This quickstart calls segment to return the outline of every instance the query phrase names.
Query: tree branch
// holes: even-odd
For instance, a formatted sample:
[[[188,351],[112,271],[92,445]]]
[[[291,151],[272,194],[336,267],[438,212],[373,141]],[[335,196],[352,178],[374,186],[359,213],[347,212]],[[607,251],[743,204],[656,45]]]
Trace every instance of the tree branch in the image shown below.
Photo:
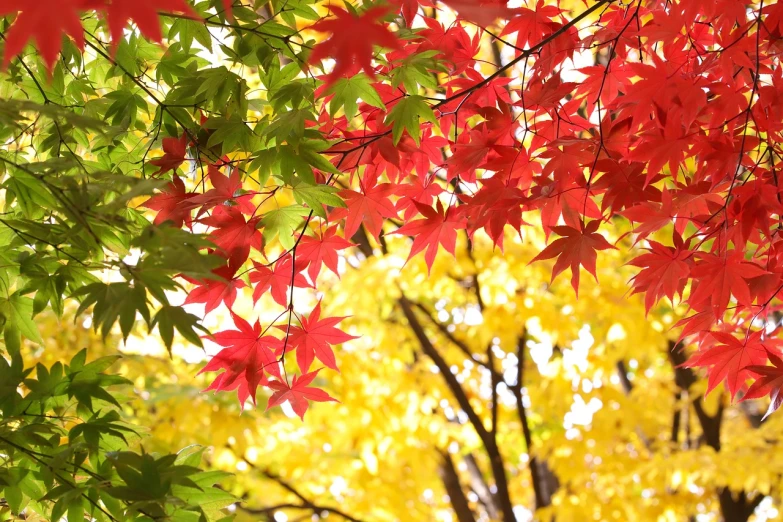
[[[316,513],[327,512],[341,517],[350,522],[362,522],[361,520],[354,517],[337,508],[319,505],[306,497],[297,489],[278,475],[267,469],[259,469],[259,472],[266,477],[275,482],[281,487],[296,497],[300,500],[302,509],[309,509]]]
[[[526,342],[526,334],[519,337],[517,344],[517,366],[516,385],[511,389],[515,397],[516,406],[522,429],[528,455],[528,465],[534,492],[536,509],[548,506],[551,502],[551,493],[548,492],[540,474],[540,470],[538,460],[533,454],[533,449],[532,434],[526,410],[524,404],[522,392],[524,380],[524,369],[525,359],[524,354]]]
[[[349,522],[363,522],[362,520],[354,517],[338,508],[330,507],[317,504],[302,493],[290,483],[269,469],[261,468],[248,460],[240,456],[242,460],[250,468],[276,483],[282,488],[290,493],[300,501],[300,504],[281,504],[275,507],[261,508],[249,508],[242,506],[242,509],[250,513],[266,513],[271,510],[284,508],[297,509],[307,509],[312,511],[317,514],[325,512],[336,515],[341,517]],[[227,446],[233,450],[232,446]]]
[[[745,490],[734,493],[727,487],[720,487],[717,492],[722,517],[725,522],[746,522],[764,497],[764,495],[756,493],[751,497]],[[705,410],[702,402],[703,396],[698,396],[691,403],[701,426],[703,441],[718,453],[721,448],[721,428],[724,410],[724,404],[720,404],[715,415],[711,417]],[[687,392],[689,388],[697,379],[696,374],[689,368],[683,366],[687,359],[683,350],[677,350],[675,342],[669,342],[668,356],[675,372],[675,382],[682,392]]]
[[[509,492],[504,463],[494,438],[487,429],[471,404],[464,390],[456,378],[451,372],[449,366],[434,346],[426,334],[413,309],[413,304],[403,293],[398,301],[409,324],[425,355],[431,358],[439,370],[444,380],[479,437],[489,458],[497,490],[496,495],[503,518],[507,522],[514,522],[515,518]]]
[[[478,365],[483,367],[494,373],[494,369],[487,362],[483,361],[476,356],[465,342],[457,338],[453,333],[448,330],[447,326],[437,320],[429,310],[423,305],[417,302],[411,302],[413,306],[420,310],[432,325],[436,327],[441,334],[450,342],[458,348],[473,362]]]
[[[475,457],[472,453],[468,453],[463,459],[468,471],[471,489],[476,493],[489,518],[493,520],[497,519],[499,515],[497,511],[498,507]]]
[[[454,512],[456,515],[458,522],[475,522],[475,517],[470,507],[459,479],[457,472],[450,454],[446,451],[439,451],[442,458],[442,462],[439,469],[439,473],[447,493]]]

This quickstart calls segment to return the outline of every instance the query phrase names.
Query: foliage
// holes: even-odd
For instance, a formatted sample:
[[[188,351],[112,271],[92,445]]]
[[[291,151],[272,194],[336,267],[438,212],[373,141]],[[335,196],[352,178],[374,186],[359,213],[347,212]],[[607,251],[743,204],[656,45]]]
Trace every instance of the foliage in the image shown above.
[[[5,8],[18,13],[9,30],[4,55],[19,65],[8,79],[25,73],[39,92],[16,94],[59,108],[48,112],[50,136],[39,143],[28,126],[13,142],[47,155],[41,162],[7,160],[13,217],[3,222],[22,244],[37,241],[48,247],[34,252],[57,271],[78,261],[57,286],[45,282],[56,274],[46,269],[20,295],[42,288],[44,304],[65,294],[81,300],[83,310],[96,304],[95,323],[106,334],[117,320],[126,338],[138,312],[150,328],[160,324],[168,341],[174,327],[195,340],[196,318],[172,310],[165,293],[178,287],[177,276],[196,284],[185,303],[204,303],[207,314],[223,303],[231,309],[241,287],[256,284],[255,300],[269,288],[282,308],[284,338],[278,352],[256,342],[251,352],[216,360],[216,389],[239,389],[240,398],[254,396],[258,385],[291,386],[271,361],[300,348],[290,324],[301,319],[293,307],[294,288],[317,285],[298,275],[314,261],[296,252],[302,240],[337,222],[351,238],[364,218],[374,239],[393,232],[415,236],[410,255],[423,251],[430,266],[441,244],[450,253],[458,230],[472,237],[482,229],[501,248],[504,226],[523,227],[525,213],[536,213],[544,231],[559,235],[535,260],[556,258],[553,276],[570,267],[574,291],[578,291],[580,266],[595,273],[596,252],[609,248],[600,225],[621,217],[636,223],[634,245],[644,241],[651,249],[630,261],[642,270],[632,281],[633,291],[648,294],[648,307],[663,298],[682,298],[694,313],[682,321],[684,338],[697,342],[698,352],[689,364],[706,368],[714,383],[727,379],[734,396],[777,349],[774,342],[749,346],[754,321],[772,317],[780,287],[774,215],[781,209],[775,167],[776,128],[767,120],[779,74],[774,50],[775,34],[761,19],[779,17],[777,4],[749,8],[740,0],[719,11],[711,4],[637,2],[629,6],[602,0],[569,18],[553,7],[511,8],[494,1],[477,10],[468,3],[446,3],[457,11],[457,22],[446,28],[423,13],[424,27],[417,26],[415,4],[328,7],[326,13],[308,1],[267,6],[266,20],[257,25],[258,13],[244,5],[199,3],[72,0],[49,10],[46,2]],[[53,81],[45,88],[21,55],[23,44],[34,35]],[[148,46],[134,34],[123,40],[121,29],[132,19],[146,37],[161,40],[156,10],[162,10],[169,40],[166,51]],[[200,20],[228,37],[219,54],[230,66],[207,67],[199,50],[218,52]],[[80,115],[73,129],[101,128],[107,121],[117,129],[67,140],[59,121],[66,113]],[[475,70],[483,35],[488,37],[500,61],[487,77]],[[153,229],[128,202],[157,188],[163,190],[143,204],[158,211]],[[86,81],[100,67],[108,68],[113,88],[101,97]],[[95,262],[119,270],[126,283],[90,281]],[[209,230],[205,243],[165,227],[167,220],[188,230]],[[84,56],[66,48],[56,64],[61,31],[69,33]],[[183,163],[199,178],[191,193],[178,175]],[[596,66],[573,69],[578,51],[596,55]],[[9,118],[19,127],[31,106],[11,105]],[[163,157],[147,161],[147,153],[164,130]],[[233,69],[247,66],[258,71],[257,89]],[[299,21],[327,37],[312,47]],[[54,24],[49,34],[35,33],[31,19]],[[312,74],[329,57],[335,66],[319,79]],[[133,266],[121,259],[134,246],[142,252]],[[108,50],[98,35],[107,27],[113,40]],[[155,78],[142,69],[140,58],[155,64]],[[83,32],[73,25],[77,12],[87,16]],[[310,356],[297,357],[301,372],[308,372]],[[167,311],[152,317],[150,299]],[[164,185],[154,178],[171,173],[172,181]],[[261,369],[242,360],[266,360]],[[52,218],[42,226],[38,217],[46,211]],[[151,122],[139,118],[139,111],[154,114]],[[512,57],[503,64],[502,44]],[[499,36],[483,28],[500,25]],[[771,380],[762,388],[777,395]],[[574,72],[582,81],[563,80]],[[86,153],[99,161],[80,161]],[[673,231],[657,232],[674,222]]]
[[[422,256],[407,262],[409,242],[401,235],[388,242],[388,253],[377,252],[325,281],[323,303],[352,316],[340,324],[360,337],[335,354],[341,371],[328,379],[329,394],[341,402],[310,406],[303,424],[292,410],[239,408],[232,396],[199,393],[210,381],[193,377],[206,355],[177,339],[172,360],[140,330],[130,336],[118,365],[139,392],[129,402],[137,423],[151,429],[144,446],[163,452],[193,443],[213,446],[209,464],[237,474],[230,491],[243,501],[237,507],[238,521],[265,520],[280,512],[292,520],[335,509],[357,520],[457,520],[444,455],[450,456],[462,492],[477,521],[484,517],[502,520],[502,513],[487,492],[497,486],[487,451],[448,382],[423,350],[411,324],[418,323],[465,393],[469,405],[489,432],[493,400],[497,401],[497,444],[507,478],[508,496],[521,521],[537,506],[536,519],[679,520],[696,515],[718,521],[724,509],[743,509],[746,515],[760,504],[758,521],[779,509],[782,465],[777,445],[782,419],[775,414],[762,422],[766,401],[731,402],[721,386],[704,399],[707,383],[670,356],[671,326],[685,310],[658,307],[646,316],[642,296],[627,297],[626,281],[635,271],[621,250],[611,250],[596,272],[601,285],[586,277],[577,301],[567,277],[548,285],[551,269],[542,263],[526,266],[526,262],[542,248],[544,237],[526,233],[524,241],[508,233],[504,258],[498,257],[487,237],[474,243],[471,251],[462,237],[455,247],[457,261],[438,255],[430,274]],[[60,332],[52,317],[41,327],[49,349],[40,355],[47,362],[87,335],[80,324]],[[530,463],[532,456],[541,467],[542,495],[537,500]],[[490,345],[499,383],[493,399],[487,349]],[[399,300],[402,294],[414,305],[414,323],[408,323]],[[264,297],[262,320],[276,313],[272,297]],[[515,395],[520,381],[526,425],[521,421]],[[232,325],[228,311],[215,311],[216,324]],[[96,353],[114,353],[116,348],[93,342]],[[519,345],[524,346],[521,380],[517,378]],[[249,309],[238,301],[236,313],[248,314]],[[477,274],[481,306],[472,282]]]
[[[141,325],[157,333],[172,353],[180,337],[214,354],[200,371],[212,374],[209,390],[236,391],[242,408],[264,389],[268,406],[289,405],[303,418],[311,402],[351,401],[352,384],[369,381],[344,366],[354,357],[336,357],[335,346],[352,353],[393,339],[396,349],[359,352],[372,362],[366,376],[389,364],[386,383],[409,371],[423,382],[432,363],[442,388],[406,387],[431,410],[415,422],[448,436],[442,416],[460,426],[453,442],[432,437],[422,460],[431,464],[434,447],[452,512],[463,522],[477,516],[513,520],[523,453],[535,501],[525,505],[568,519],[568,490],[610,483],[616,499],[677,497],[677,507],[633,513],[639,517],[719,512],[727,520],[745,520],[766,496],[774,497],[778,472],[774,460],[765,479],[731,476],[720,467],[743,458],[742,449],[766,458],[768,422],[756,413],[757,400],[770,395],[767,416],[781,404],[780,393],[781,192],[778,182],[781,3],[729,0],[721,2],[644,0],[508,4],[502,0],[404,0],[345,2],[340,7],[309,0],[80,0],[0,1],[5,70],[0,79],[0,162],[5,204],[0,220],[0,314],[9,367],[21,372],[20,347],[45,342],[35,322],[49,309],[62,318],[72,299],[105,339],[116,330],[128,342]],[[616,447],[641,442],[653,461],[677,450],[712,470],[695,493],[680,477],[698,468],[689,461],[679,477],[637,488],[645,473],[572,474],[557,451],[575,432],[557,438],[574,387],[556,373],[538,383],[556,397],[531,424],[526,403],[538,405],[544,394],[522,389],[526,352],[549,337],[576,342],[586,326],[605,347],[635,329],[651,333],[633,352],[597,351],[589,387],[608,389],[615,369],[626,394],[635,399],[625,360],[646,364],[645,405],[666,401],[671,434],[666,440],[658,412],[612,420],[623,429],[619,442],[608,436],[591,457],[621,459]],[[463,490],[454,454],[473,456],[472,493],[495,490],[477,505]],[[315,511],[317,506],[284,479],[282,463],[261,473],[299,500],[298,508]],[[732,418],[748,419],[728,447],[721,428]],[[635,311],[627,294],[641,294],[654,334]],[[235,457],[246,458],[235,435],[216,437]],[[455,320],[457,310],[481,315],[480,329]],[[572,272],[569,294],[557,277],[567,268]],[[600,404],[629,405],[610,393]],[[387,505],[380,517],[401,517]],[[582,267],[602,284],[580,277]],[[322,410],[350,412],[330,403]],[[127,464],[152,462],[142,455]],[[438,257],[441,247],[456,259]]]
[[[138,435],[133,426],[122,421],[116,388],[130,383],[118,375],[104,373],[120,356],[105,357],[86,363],[86,350],[82,350],[72,358],[69,364],[55,363],[49,368],[39,363],[33,368],[24,368],[20,354],[16,352],[10,363],[0,358],[0,378],[3,384],[0,396],[0,448],[4,461],[0,473],[0,485],[6,508],[15,516],[29,517],[33,514],[47,520],[80,520],[87,516],[100,522],[134,520],[167,519],[198,522],[224,519],[221,510],[236,501],[233,496],[213,486],[227,474],[220,472],[198,470],[203,448],[190,447],[177,454],[159,455],[128,450],[128,444]]]

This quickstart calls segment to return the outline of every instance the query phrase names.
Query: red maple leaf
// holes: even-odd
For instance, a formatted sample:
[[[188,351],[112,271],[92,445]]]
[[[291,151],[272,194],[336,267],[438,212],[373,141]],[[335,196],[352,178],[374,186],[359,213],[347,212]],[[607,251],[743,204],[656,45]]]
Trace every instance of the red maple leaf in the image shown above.
[[[747,279],[767,273],[757,265],[753,263],[745,261],[743,250],[732,250],[722,254],[698,253],[698,261],[691,270],[691,276],[696,280],[687,303],[692,307],[700,312],[710,306],[716,320],[720,319],[726,310],[732,294],[742,306],[750,306],[752,299]]]
[[[471,236],[479,229],[483,227],[486,233],[492,238],[494,245],[503,250],[504,230],[506,225],[510,225],[518,232],[525,223],[520,208],[525,200],[523,192],[515,187],[511,187],[502,179],[498,176],[494,176],[482,181],[482,188],[470,199],[469,211],[469,224],[468,231]]]
[[[644,165],[640,163],[623,164],[617,161],[608,159],[596,162],[596,171],[603,172],[600,178],[592,183],[592,190],[604,193],[601,203],[601,210],[611,209],[614,214],[635,205],[640,201],[651,202],[659,202],[662,197],[662,192],[653,185],[644,186],[646,177],[644,173]],[[644,218],[645,207],[638,211]],[[668,195],[669,204],[671,207],[671,196]],[[667,221],[671,221],[671,216],[667,215]],[[653,182],[658,181],[657,177]]]
[[[233,12],[233,8],[234,0],[222,0],[225,16],[230,20],[234,20]]]
[[[338,252],[355,245],[344,238],[337,235],[337,227],[333,226],[324,231],[322,235],[318,236],[303,236],[296,251],[297,259],[297,266],[307,267],[310,279],[314,284],[322,266],[326,266],[330,270],[339,277],[338,270]]]
[[[330,345],[336,345],[358,337],[349,335],[335,327],[339,323],[346,317],[335,317],[320,319],[321,305],[320,300],[309,315],[301,318],[301,326],[292,326],[289,331],[288,325],[277,325],[278,329],[289,332],[287,348],[297,350],[297,364],[302,372],[307,372],[316,357],[329,368],[337,370],[334,354]]]
[[[529,263],[557,257],[552,274],[552,280],[569,266],[571,270],[571,283],[578,297],[578,290],[580,274],[579,269],[581,264],[597,281],[596,271],[596,251],[615,248],[597,231],[600,224],[600,220],[594,220],[585,225],[581,223],[581,230],[566,226],[551,227],[553,231],[562,237],[556,240],[549,245]]]
[[[476,175],[475,170],[481,167],[490,152],[494,150],[497,140],[497,136],[489,131],[488,126],[482,126],[470,133],[464,133],[460,135],[458,142],[452,145],[453,155],[445,162],[451,167],[448,171],[448,179],[450,180],[458,176],[462,175],[463,181],[470,183],[475,183],[476,179]]]
[[[201,205],[200,214],[211,208],[229,201],[236,205],[240,211],[246,214],[253,214],[256,208],[251,201],[253,194],[242,194],[242,184],[239,169],[233,169],[229,177],[221,172],[217,166],[213,165],[209,165],[208,170],[208,176],[213,188],[199,195],[195,196],[190,199],[189,203],[193,208]]]
[[[292,258],[289,254],[276,261],[273,269],[257,262],[253,262],[254,268],[249,277],[251,282],[255,285],[253,293],[253,298],[255,304],[264,293],[271,289],[271,294],[275,302],[283,306],[287,306],[288,300],[288,291],[292,281]],[[307,287],[311,286],[300,272],[304,265],[300,266],[297,262],[297,272],[293,277],[293,282],[295,287]]]
[[[465,228],[466,222],[459,209],[455,207],[444,208],[441,201],[437,200],[436,209],[416,202],[414,204],[424,219],[415,220],[405,224],[393,233],[413,236],[414,240],[409,254],[408,260],[426,248],[425,261],[429,271],[433,263],[440,244],[448,252],[454,256],[458,229]]]
[[[377,238],[380,233],[384,219],[396,217],[397,213],[389,198],[394,192],[395,187],[387,182],[376,186],[374,178],[365,182],[362,192],[358,192],[351,190],[343,190],[338,194],[345,200],[346,208],[335,209],[332,213],[332,218],[339,219],[345,218],[345,224],[344,233],[345,237],[352,237],[363,223],[369,233]]]
[[[230,266],[224,266],[212,271],[217,277],[213,279],[198,280],[185,276],[183,278],[197,286],[189,292],[189,293],[183,304],[190,304],[205,303],[205,314],[207,314],[224,302],[227,308],[231,309],[236,298],[238,289],[242,288],[246,285],[240,278],[234,278],[236,270]]]
[[[168,137],[163,139],[162,146],[164,152],[164,156],[155,159],[148,162],[152,165],[160,167],[153,175],[157,175],[172,170],[176,171],[179,167],[186,159],[188,140],[187,133],[183,133],[179,138]]]
[[[561,11],[558,7],[544,5],[544,1],[538,0],[535,11],[525,8],[519,8],[516,12],[516,16],[507,22],[499,36],[517,33],[516,45],[521,48],[527,44],[533,45],[537,43],[543,36],[552,32],[557,28],[557,24],[552,22],[552,18],[556,17]]]
[[[712,337],[719,343],[689,360],[686,365],[696,367],[709,367],[707,393],[711,391],[721,382],[726,380],[727,388],[733,398],[749,376],[746,367],[764,364],[767,360],[767,354],[772,347],[761,340],[762,331],[757,331],[742,339],[725,332],[711,332]]]
[[[686,283],[690,271],[690,267],[687,261],[691,253],[684,245],[679,235],[675,234],[674,241],[676,247],[669,247],[654,241],[649,241],[649,253],[640,255],[628,263],[643,269],[632,279],[633,287],[633,294],[643,292],[645,293],[645,303],[646,313],[663,296],[667,296],[672,303],[676,294],[681,295]]]
[[[429,0],[390,0],[390,3],[400,8],[404,19],[408,27],[411,26],[420,6],[428,7],[432,7],[435,5]]]
[[[515,11],[506,7],[507,0],[441,0],[448,6],[458,12],[461,18],[472,22],[481,27],[488,27],[494,23],[498,18],[509,18],[513,15]]]
[[[666,126],[661,130],[649,131],[626,159],[631,160],[648,162],[645,186],[651,182],[653,178],[662,172],[664,165],[668,164],[673,177],[678,172],[679,167],[688,155],[689,147],[689,141],[683,136],[681,123],[674,118],[668,118]]]
[[[416,202],[430,206],[435,198],[444,191],[443,187],[437,183],[435,176],[419,176],[411,175],[407,184],[401,184],[396,192],[399,197],[396,203],[396,209],[398,212],[403,211],[403,220],[407,222],[411,218],[415,216],[418,212],[414,204]]]
[[[763,419],[765,419],[783,404],[783,393],[780,392],[783,387],[783,360],[772,352],[766,355],[773,366],[757,365],[750,365],[744,369],[760,376],[750,387],[741,400],[755,399],[770,394],[770,405]]]
[[[650,234],[669,224],[674,218],[674,213],[671,192],[665,187],[661,194],[661,202],[645,201],[624,210],[620,214],[633,222],[641,224],[633,230],[639,235],[637,241],[645,238]]]
[[[35,39],[39,52],[50,70],[56,61],[61,49],[63,35],[68,35],[73,38],[78,48],[83,50],[84,46],[83,28],[81,23],[80,12],[84,7],[82,0],[0,0],[0,17],[18,12],[17,16],[4,38],[5,45],[3,63],[3,67],[7,66],[12,58],[22,52],[30,39]]]
[[[231,315],[237,330],[227,330],[205,337],[224,348],[211,359],[199,373],[225,371],[217,376],[210,389],[223,390],[237,388],[237,382],[241,381],[243,385],[239,386],[240,402],[244,402],[242,395],[246,391],[255,404],[256,387],[263,382],[265,372],[280,378],[279,365],[274,353],[282,346],[282,341],[274,337],[262,335],[262,329],[258,321],[252,326],[246,321],[232,312]]]
[[[224,381],[230,381],[231,375],[227,372],[219,373],[209,386],[203,390],[204,392],[211,391],[231,391],[236,390],[240,405],[243,405],[251,395],[248,382],[245,378],[239,379],[235,379],[229,384],[224,384]],[[258,377],[258,384],[264,386],[268,386],[267,376],[261,373]]]
[[[394,49],[399,48],[399,43],[395,34],[389,31],[384,24],[378,21],[390,11],[385,7],[375,7],[367,10],[361,15],[357,16],[335,6],[329,6],[335,18],[321,20],[312,26],[314,30],[322,32],[332,32],[331,36],[314,47],[309,59],[310,64],[317,63],[326,58],[332,58],[336,61],[333,71],[325,77],[325,85],[330,85],[340,78],[353,71],[357,66],[366,72],[369,76],[374,78],[375,72],[372,66],[373,50],[373,45]]]
[[[186,191],[183,181],[175,174],[172,181],[158,194],[145,201],[142,205],[147,208],[159,211],[154,220],[154,224],[158,225],[166,221],[171,221],[173,225],[178,228],[183,226],[184,222],[190,226],[191,218],[189,208],[183,205],[193,194]]]
[[[210,217],[202,219],[200,223],[216,228],[208,237],[217,245],[233,266],[240,266],[247,260],[251,247],[261,251],[262,245],[262,234],[257,228],[261,217],[256,217],[246,220],[239,207],[217,206]]]
[[[289,387],[288,383],[277,381],[269,381],[268,386],[275,391],[268,401],[267,410],[288,401],[296,414],[303,420],[305,414],[309,406],[309,401],[320,402],[339,402],[320,389],[307,386],[313,381],[321,369],[312,372],[306,373],[300,376],[294,376],[292,383]]]
[[[181,13],[197,19],[201,17],[183,0],[112,0],[103,6],[106,15],[114,49],[122,39],[124,31],[129,22],[133,21],[143,35],[157,43],[162,40],[162,35],[158,13],[162,12],[171,13]]]

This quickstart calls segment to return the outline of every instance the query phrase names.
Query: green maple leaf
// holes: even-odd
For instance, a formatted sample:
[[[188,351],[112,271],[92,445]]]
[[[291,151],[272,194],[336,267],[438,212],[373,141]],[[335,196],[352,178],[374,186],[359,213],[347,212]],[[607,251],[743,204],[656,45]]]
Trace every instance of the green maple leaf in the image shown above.
[[[363,74],[359,74],[349,78],[341,78],[331,87],[329,92],[333,94],[333,98],[330,102],[329,107],[330,115],[334,116],[341,107],[342,107],[348,120],[352,120],[356,113],[359,99],[372,106],[385,110],[386,108],[383,102],[377,92],[372,86],[368,77]]]
[[[326,213],[324,209],[324,205],[335,207],[344,207],[346,206],[343,200],[335,194],[338,190],[337,188],[325,185],[311,185],[303,183],[293,188],[294,196],[297,202],[306,204],[313,212],[317,216],[326,219]]]
[[[269,211],[262,218],[261,223],[264,227],[263,234],[265,242],[268,243],[277,236],[284,249],[289,249],[293,247],[296,241],[293,234],[302,222],[302,218],[310,213],[310,210],[300,205],[291,205],[293,206],[284,207]]]
[[[409,134],[413,139],[418,147],[420,144],[420,137],[421,133],[420,120],[422,119],[437,125],[437,120],[430,106],[422,96],[414,95],[400,100],[392,109],[387,116],[385,124],[393,123],[392,131],[393,142],[396,146],[402,136],[403,132],[407,130]]]

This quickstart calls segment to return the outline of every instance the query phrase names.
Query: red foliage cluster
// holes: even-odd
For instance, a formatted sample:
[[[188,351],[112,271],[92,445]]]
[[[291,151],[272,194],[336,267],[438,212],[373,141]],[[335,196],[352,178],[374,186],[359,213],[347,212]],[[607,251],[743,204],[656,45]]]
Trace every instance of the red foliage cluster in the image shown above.
[[[350,338],[335,328],[338,318],[320,318],[320,306],[292,327],[291,288],[315,286],[321,263],[335,271],[337,254],[361,227],[375,238],[402,219],[397,233],[413,237],[411,256],[423,251],[430,266],[440,245],[453,253],[456,234],[484,232],[502,249],[504,227],[526,227],[525,212],[538,213],[543,231],[557,236],[536,259],[556,258],[553,276],[569,268],[576,291],[582,266],[595,276],[596,251],[614,247],[601,235],[601,225],[620,218],[634,223],[633,242],[646,250],[631,262],[641,270],[631,282],[633,292],[644,293],[647,309],[662,299],[685,301],[692,313],[680,323],[683,337],[699,346],[689,364],[706,368],[711,388],[725,380],[733,396],[755,379],[746,397],[773,396],[773,409],[780,405],[781,367],[778,341],[766,337],[765,328],[775,317],[783,284],[783,205],[778,178],[783,139],[783,73],[779,59],[783,37],[783,3],[752,4],[746,0],[647,0],[590,2],[575,16],[550,5],[509,8],[504,0],[391,0],[387,8],[373,8],[356,15],[337,8],[313,27],[329,34],[312,51],[311,67],[324,57],[336,60],[317,93],[324,107],[317,121],[306,124],[337,144],[324,153],[352,186],[340,192],[348,207],[331,211],[327,219],[305,216],[300,231],[321,219],[324,232],[318,237],[297,236],[296,245],[266,265],[254,263],[249,269],[256,299],[267,290],[285,308],[284,341],[273,340],[262,328],[235,317],[238,330],[215,334],[224,349],[204,370],[223,370],[211,388],[239,390],[240,398],[254,397],[257,385],[269,385],[275,392],[271,405],[289,399],[303,415],[308,400],[329,399],[307,387],[316,375],[308,372],[314,358],[334,369],[335,363],[330,346]],[[264,250],[256,211],[237,174],[224,165],[209,167],[213,190],[191,195],[176,177],[166,190],[146,204],[159,211],[156,221],[206,225],[227,266],[215,271],[219,279],[199,282],[187,300],[211,310],[222,303],[230,308],[242,283],[238,276],[252,249]],[[148,25],[158,9],[188,11],[184,0],[40,0],[36,2],[0,0],[0,14],[21,10],[7,38],[6,60],[34,35],[47,62],[54,60],[63,31],[80,43],[77,11],[86,8],[104,9],[114,35],[132,18],[149,37],[160,36]],[[449,70],[439,72],[445,94],[435,101],[407,90],[417,82],[394,74],[418,55],[439,57]],[[337,81],[363,70],[381,102],[365,99],[351,119],[329,110]],[[512,55],[491,74],[483,76],[476,65],[482,37]],[[162,171],[173,170],[185,159],[183,143],[172,137],[164,143],[165,156],[154,162]],[[295,349],[302,376],[289,385],[279,374],[277,358]],[[445,4],[460,14],[449,26],[422,14]],[[671,241],[653,241],[649,235],[671,225]],[[591,65],[576,69],[573,62],[586,55],[595,58]],[[404,27],[421,27],[412,37],[398,38]],[[58,4],[56,19],[49,13]]]
[[[317,235],[298,235],[295,246],[266,264],[250,259],[251,250],[265,252],[260,227],[259,204],[251,204],[251,198],[261,194],[243,190],[239,170],[231,168],[227,159],[206,166],[212,188],[201,193],[188,192],[177,174],[162,192],[146,201],[143,206],[158,211],[155,223],[167,221],[179,227],[198,224],[211,230],[209,237],[216,247],[213,253],[225,257],[225,265],[214,270],[215,278],[197,280],[185,277],[193,286],[184,304],[204,304],[207,315],[222,304],[231,310],[240,290],[247,285],[240,277],[246,273],[252,286],[254,302],[267,292],[284,308],[278,319],[288,316],[288,321],[274,326],[285,333],[283,341],[269,334],[270,327],[263,328],[257,320],[254,325],[231,312],[236,329],[218,332],[206,338],[222,347],[201,372],[220,372],[208,390],[236,390],[241,404],[249,398],[255,401],[257,387],[264,386],[274,390],[268,408],[289,400],[296,413],[303,417],[309,401],[334,400],[323,391],[309,386],[319,370],[308,372],[315,358],[327,367],[338,370],[332,346],[355,338],[336,328],[342,317],[321,318],[320,301],[308,316],[301,316],[293,310],[293,288],[313,288],[322,266],[337,273],[338,252],[353,245],[338,235],[335,227],[324,229]],[[151,162],[161,168],[156,174],[175,171],[187,160],[186,151],[189,145],[198,145],[184,135],[179,138],[164,138],[164,156]],[[287,375],[281,373],[283,358],[293,351],[302,374],[289,384]],[[249,261],[252,267],[240,271]],[[294,315],[300,325],[291,323]]]
[[[392,207],[406,222],[397,232],[414,236],[412,255],[426,248],[426,263],[431,264],[439,243],[452,252],[455,233],[463,229],[470,237],[481,229],[502,248],[504,226],[523,227],[525,211],[539,211],[542,230],[559,236],[534,260],[555,258],[553,277],[568,267],[577,290],[580,265],[594,275],[597,251],[612,247],[600,232],[600,224],[623,217],[634,224],[634,242],[647,250],[631,262],[642,270],[631,282],[634,293],[644,293],[647,310],[663,298],[685,301],[692,313],[681,322],[683,337],[699,346],[689,365],[707,368],[710,389],[725,380],[733,397],[755,378],[748,397],[773,393],[772,410],[780,403],[779,342],[765,337],[766,321],[774,321],[783,284],[783,207],[777,173],[783,139],[783,72],[778,58],[783,27],[783,3],[754,5],[744,0],[663,2],[641,0],[628,3],[597,1],[573,18],[554,6],[507,8],[505,1],[444,2],[459,12],[458,22],[445,27],[429,17],[417,38],[403,40],[372,73],[389,76],[410,57],[434,49],[450,63],[444,99],[430,104],[438,123],[421,120],[421,137],[404,134],[398,141],[393,130],[395,108],[410,96],[404,85],[373,84],[387,110],[366,103],[359,108],[361,122],[323,117],[320,128],[332,139],[342,140],[330,151],[338,168],[361,178],[359,190],[342,193],[348,203],[347,218],[365,219],[367,231],[376,237]],[[488,77],[475,72],[481,30],[491,24],[500,29],[489,33],[500,48],[513,49],[515,55]],[[334,46],[335,71],[349,71],[352,58]],[[673,223],[672,239],[667,245],[648,238],[651,234]],[[575,70],[573,63],[583,52],[595,57],[595,64]],[[415,10],[410,2],[397,3],[408,24]],[[448,141],[446,159],[430,152],[444,149],[444,136]]]
[[[11,59],[22,51],[30,39],[35,39],[40,53],[45,62],[51,67],[57,59],[62,45],[62,36],[66,34],[72,37],[80,50],[84,48],[84,38],[80,15],[84,10],[95,10],[106,17],[114,46],[122,39],[124,28],[133,21],[143,35],[159,43],[162,39],[158,12],[177,12],[197,16],[185,0],[0,0],[0,15],[18,14],[11,29],[5,36],[5,46],[3,64],[7,66]]]

